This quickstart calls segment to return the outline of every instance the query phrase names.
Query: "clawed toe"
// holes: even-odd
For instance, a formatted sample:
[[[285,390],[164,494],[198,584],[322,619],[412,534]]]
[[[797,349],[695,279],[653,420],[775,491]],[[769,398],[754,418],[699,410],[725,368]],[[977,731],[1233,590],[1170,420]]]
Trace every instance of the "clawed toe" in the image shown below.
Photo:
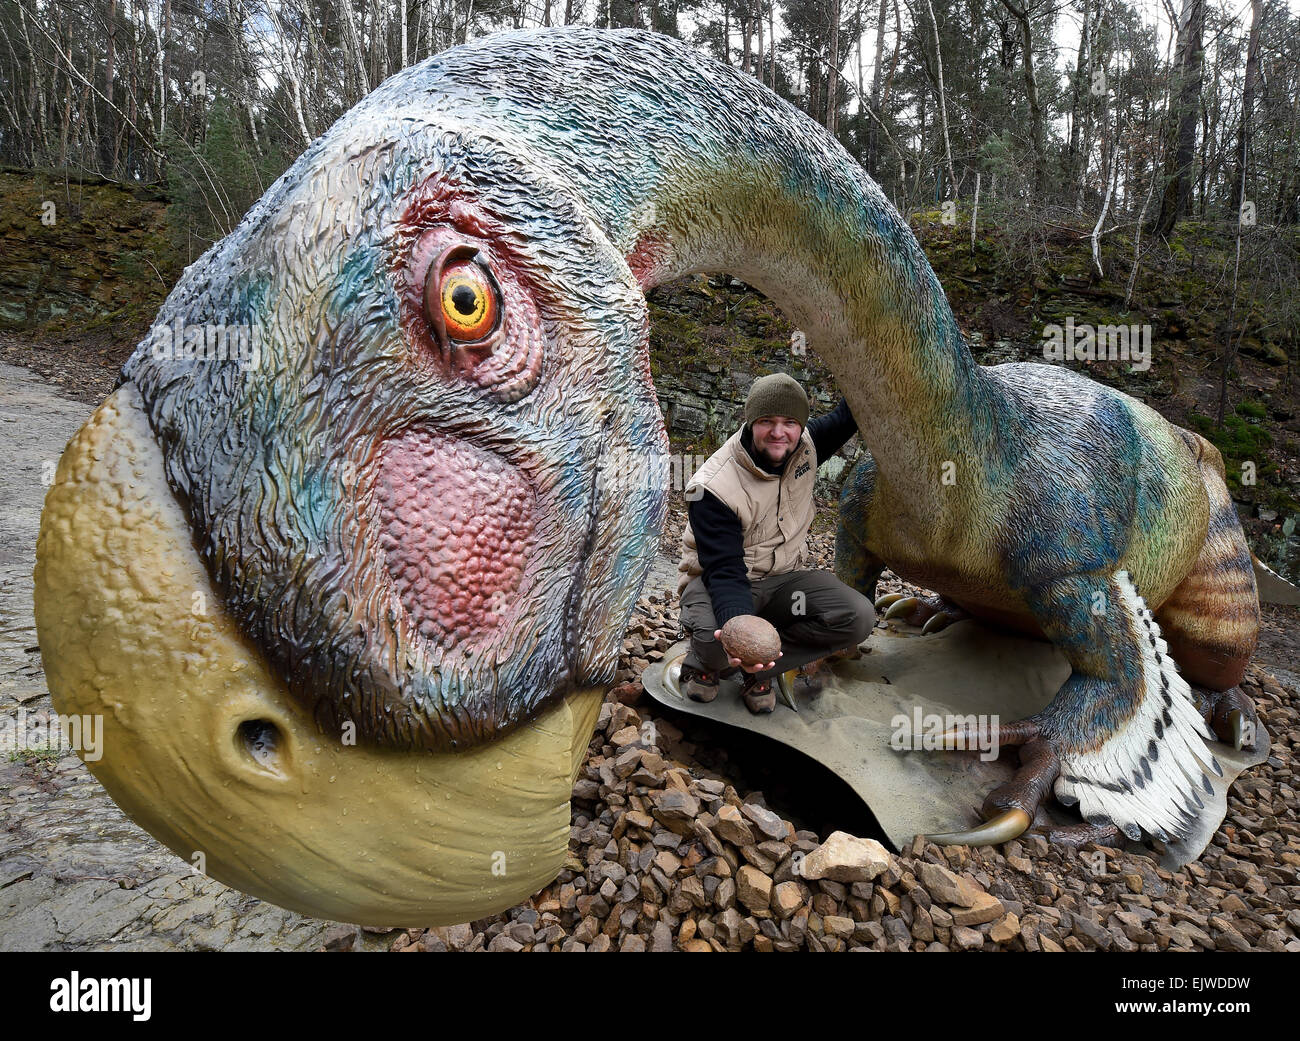
[[[1237,686],[1224,691],[1214,691],[1193,685],[1192,694],[1197,708],[1218,739],[1237,750],[1254,748],[1257,743],[1257,734],[1260,723],[1252,700]]]
[[[876,600],[874,606],[884,620],[898,619],[904,623],[922,628],[923,635],[938,632],[954,622],[969,617],[968,613],[938,596],[919,597],[889,592]]]

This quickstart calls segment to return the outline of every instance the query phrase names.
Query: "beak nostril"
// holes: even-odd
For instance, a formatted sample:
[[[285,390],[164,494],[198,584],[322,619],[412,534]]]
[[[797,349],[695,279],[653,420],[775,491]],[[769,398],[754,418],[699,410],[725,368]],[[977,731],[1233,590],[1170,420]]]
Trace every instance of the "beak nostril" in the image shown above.
[[[242,721],[237,728],[237,742],[258,765],[266,769],[275,770],[279,768],[279,755],[282,744],[280,729],[275,723],[264,719],[256,719]]]

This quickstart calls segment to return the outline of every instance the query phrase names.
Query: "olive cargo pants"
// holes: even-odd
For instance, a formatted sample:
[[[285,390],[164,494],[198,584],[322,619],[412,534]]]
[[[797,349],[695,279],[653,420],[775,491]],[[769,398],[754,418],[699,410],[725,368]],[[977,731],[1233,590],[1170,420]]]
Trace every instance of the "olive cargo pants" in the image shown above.
[[[756,614],[770,622],[781,634],[783,654],[774,670],[757,673],[758,679],[765,679],[823,657],[836,650],[857,646],[868,638],[877,618],[872,602],[825,570],[801,570],[750,580]],[[683,664],[718,673],[726,673],[730,668],[727,655],[713,633],[718,630],[709,594],[701,576],[696,576],[681,594],[679,626],[692,642]]]

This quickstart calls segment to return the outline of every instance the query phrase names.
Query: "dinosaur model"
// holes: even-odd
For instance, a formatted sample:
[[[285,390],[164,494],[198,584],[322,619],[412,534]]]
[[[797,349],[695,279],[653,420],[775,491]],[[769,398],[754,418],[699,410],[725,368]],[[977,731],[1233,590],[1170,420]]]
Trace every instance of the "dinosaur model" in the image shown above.
[[[1002,727],[1003,742],[1024,742],[1024,781],[992,799],[1004,816],[1027,818],[1051,779],[1097,823],[1171,834],[1196,801],[1208,734],[1174,663],[1213,691],[1212,718],[1250,707],[1231,693],[1256,639],[1255,587],[1215,451],[1137,402],[1062,369],[1025,364],[985,370],[973,362],[941,288],[907,224],[832,136],[750,77],[656,33],[567,28],[496,34],[414,65],[385,82],[314,142],[227,236],[186,269],[107,400],[67,447],[43,513],[36,577],[38,633],[56,709],[105,716],[104,757],[89,766],[123,808],[171,848],[225,883],[307,913],[375,924],[453,924],[511,906],[555,877],[567,851],[570,792],[666,515],[666,482],[609,480],[630,459],[659,474],[669,448],[649,369],[645,292],[691,272],[730,271],[774,299],[833,371],[873,455],[845,490],[840,566],[866,591],[884,564],[983,616],[1037,628],[1067,653],[1076,671],[1042,718]],[[256,350],[213,349],[213,330],[241,330]]]

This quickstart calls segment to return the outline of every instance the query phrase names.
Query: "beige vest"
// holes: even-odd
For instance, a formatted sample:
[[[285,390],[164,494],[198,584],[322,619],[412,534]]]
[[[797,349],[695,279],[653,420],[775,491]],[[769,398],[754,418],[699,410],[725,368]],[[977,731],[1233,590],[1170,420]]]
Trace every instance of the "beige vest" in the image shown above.
[[[817,465],[813,443],[805,428],[781,475],[768,474],[755,463],[741,442],[742,427],[701,466],[684,490],[688,503],[706,489],[738,515],[743,533],[744,561],[750,580],[801,569],[807,557],[807,538],[815,512],[814,491]],[[688,522],[683,534],[683,553],[679,566],[678,595],[694,577],[702,574],[694,534]]]

